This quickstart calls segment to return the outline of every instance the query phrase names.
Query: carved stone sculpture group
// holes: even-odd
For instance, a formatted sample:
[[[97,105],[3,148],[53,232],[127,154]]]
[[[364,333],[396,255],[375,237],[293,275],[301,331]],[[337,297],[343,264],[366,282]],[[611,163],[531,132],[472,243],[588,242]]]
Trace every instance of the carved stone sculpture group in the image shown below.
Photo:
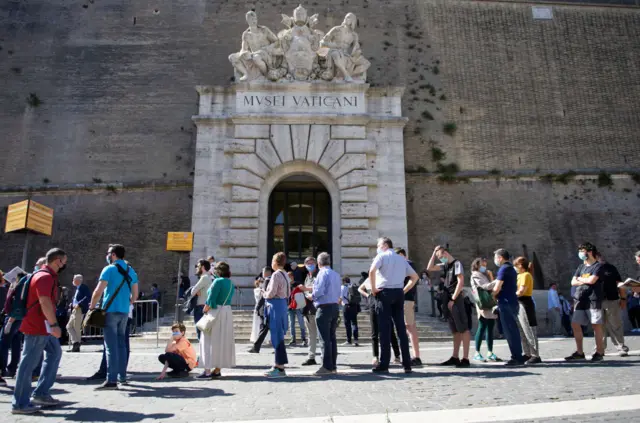
[[[346,15],[342,24],[333,28],[326,34],[316,28],[319,15],[307,16],[307,11],[300,5],[294,10],[292,18],[284,14],[282,22],[286,28],[275,35],[268,27],[258,25],[257,13],[250,11],[245,15],[249,28],[243,32],[241,50],[230,55],[229,59],[235,70],[236,81],[267,81],[282,82],[305,81],[327,81],[364,83],[370,62],[363,57],[356,28],[357,24],[357,17],[352,12]]]

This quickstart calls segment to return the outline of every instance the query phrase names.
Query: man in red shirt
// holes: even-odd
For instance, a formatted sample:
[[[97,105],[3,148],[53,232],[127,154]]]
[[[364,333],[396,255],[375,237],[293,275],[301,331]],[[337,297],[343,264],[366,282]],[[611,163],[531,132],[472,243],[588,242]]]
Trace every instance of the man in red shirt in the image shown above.
[[[17,372],[12,403],[12,414],[31,414],[39,410],[34,406],[52,406],[57,405],[58,401],[52,398],[48,391],[54,384],[62,353],[58,339],[61,335],[61,330],[56,317],[56,305],[59,293],[58,274],[65,269],[67,261],[66,253],[57,247],[47,253],[47,264],[33,274],[30,281],[26,304],[27,310],[19,330],[24,334],[24,346],[20,363]],[[35,391],[31,392],[31,379],[33,370],[37,366],[43,351],[46,353]]]

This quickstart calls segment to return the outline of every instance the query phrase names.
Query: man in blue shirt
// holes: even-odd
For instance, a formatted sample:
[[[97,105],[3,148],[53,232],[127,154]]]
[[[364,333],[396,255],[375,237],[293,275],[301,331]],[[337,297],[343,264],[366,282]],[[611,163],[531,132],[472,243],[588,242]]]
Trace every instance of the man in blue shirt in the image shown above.
[[[103,269],[97,286],[93,294],[89,308],[94,309],[99,299],[103,296],[101,304],[106,313],[105,327],[103,331],[107,361],[107,380],[95,390],[118,390],[118,383],[126,384],[127,351],[126,344],[126,330],[130,305],[136,301],[138,296],[138,278],[134,269],[124,260],[125,252],[124,246],[117,244],[111,244],[106,255],[107,266]]]
[[[493,295],[497,299],[502,327],[510,349],[512,358],[505,364],[508,366],[520,366],[524,364],[522,353],[521,339],[517,322],[519,307],[518,299],[516,294],[517,290],[517,273],[510,261],[510,255],[508,251],[504,249],[498,249],[494,254],[494,263],[499,269],[497,273]]]
[[[73,285],[76,289],[72,305],[73,309],[68,323],[66,327],[69,335],[69,343],[72,347],[70,352],[80,352],[81,339],[82,333],[82,324],[84,316],[87,313],[89,304],[91,297],[91,292],[87,285],[83,283],[83,277],[80,273],[73,277]]]
[[[323,365],[315,374],[320,376],[337,373],[337,348],[336,331],[338,323],[339,308],[338,304],[341,293],[341,279],[339,274],[330,268],[330,255],[325,252],[319,254],[317,261],[319,272],[314,282],[312,294],[313,303],[317,310],[316,315],[316,321],[319,334],[323,344]]]

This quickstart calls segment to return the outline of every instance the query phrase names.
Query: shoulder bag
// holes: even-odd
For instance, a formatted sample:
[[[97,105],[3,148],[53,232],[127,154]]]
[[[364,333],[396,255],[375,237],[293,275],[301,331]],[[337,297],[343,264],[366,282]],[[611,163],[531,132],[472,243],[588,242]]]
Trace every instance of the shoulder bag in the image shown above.
[[[196,328],[202,332],[209,333],[212,329],[217,319],[218,315],[220,311],[220,307],[215,309],[210,309],[209,312],[205,313],[201,319],[196,323]],[[225,304],[229,298],[231,293],[233,290],[233,284],[231,283],[227,296],[223,304]]]
[[[104,308],[97,308],[88,311],[83,321],[82,326],[83,330],[87,327],[105,328],[106,314],[108,309],[116,298],[125,282],[127,282],[130,290],[131,290],[130,282],[131,278],[128,273],[129,269],[128,265],[126,271],[118,264],[116,264],[119,273],[120,273],[124,276],[122,281],[116,290],[114,294],[107,303]]]

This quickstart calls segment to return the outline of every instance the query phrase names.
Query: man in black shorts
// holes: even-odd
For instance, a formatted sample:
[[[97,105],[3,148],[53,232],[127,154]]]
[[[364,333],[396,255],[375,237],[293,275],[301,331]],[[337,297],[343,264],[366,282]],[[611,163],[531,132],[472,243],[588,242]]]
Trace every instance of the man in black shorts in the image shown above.
[[[446,300],[442,302],[445,315],[454,338],[454,345],[452,357],[441,364],[447,366],[466,367],[470,367],[469,356],[470,340],[471,338],[468,323],[468,319],[465,307],[463,287],[464,287],[464,276],[462,263],[452,257],[445,247],[441,246],[437,246],[434,251],[427,267],[428,271],[441,271],[444,278],[444,282],[445,288],[444,292]],[[462,361],[459,357],[459,350],[462,343],[463,350],[463,356]],[[441,264],[435,264],[436,259],[440,260]]]

